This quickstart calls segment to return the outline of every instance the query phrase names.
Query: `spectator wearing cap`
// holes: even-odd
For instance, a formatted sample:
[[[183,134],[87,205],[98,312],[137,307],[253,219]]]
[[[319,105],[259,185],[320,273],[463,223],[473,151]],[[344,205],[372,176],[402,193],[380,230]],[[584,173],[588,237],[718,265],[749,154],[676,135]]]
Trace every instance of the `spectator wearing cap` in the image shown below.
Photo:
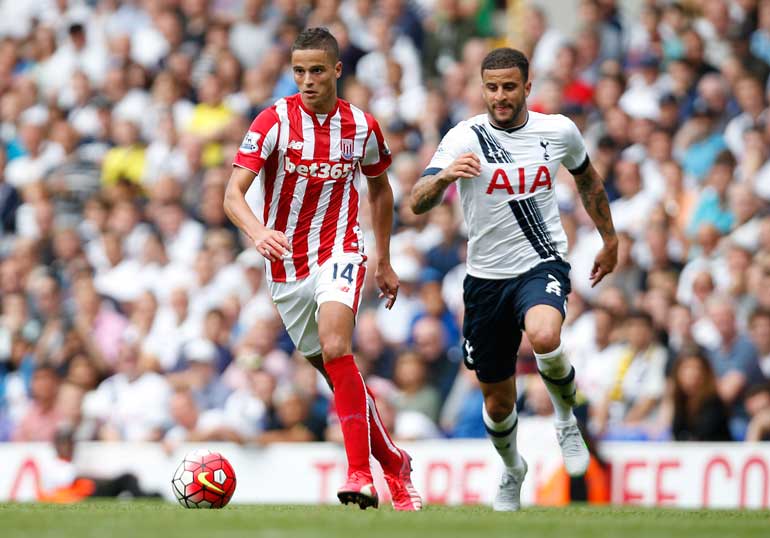
[[[182,359],[183,370],[178,374],[178,378],[190,388],[193,396],[199,408],[203,411],[217,408],[222,409],[231,391],[217,374],[216,368],[217,350],[215,345],[210,340],[199,338],[186,343],[183,348]]]

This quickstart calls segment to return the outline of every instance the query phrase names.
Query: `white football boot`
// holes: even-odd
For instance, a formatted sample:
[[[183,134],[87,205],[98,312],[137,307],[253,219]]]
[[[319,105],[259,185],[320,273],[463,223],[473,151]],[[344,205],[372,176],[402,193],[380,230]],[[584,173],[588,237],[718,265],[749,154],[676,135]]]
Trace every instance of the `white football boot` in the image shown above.
[[[564,464],[568,474],[573,477],[581,476],[585,474],[588,468],[590,460],[590,455],[577,423],[577,419],[573,416],[567,423],[556,423],[557,439],[563,456]]]
[[[517,511],[521,509],[520,498],[521,488],[528,469],[527,464],[523,457],[520,457],[521,461],[521,466],[517,468],[511,469],[506,468],[503,473],[497,494],[493,503],[493,507],[494,511]]]

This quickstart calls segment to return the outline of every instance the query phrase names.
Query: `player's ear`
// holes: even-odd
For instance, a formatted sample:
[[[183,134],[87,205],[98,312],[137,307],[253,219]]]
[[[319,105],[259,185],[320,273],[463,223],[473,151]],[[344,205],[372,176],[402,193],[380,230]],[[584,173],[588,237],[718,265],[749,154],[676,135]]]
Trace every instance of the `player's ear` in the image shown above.
[[[531,90],[532,83],[530,79],[525,85],[525,97],[529,97]]]
[[[334,70],[335,68],[335,76],[338,80],[341,77],[343,65],[341,61],[339,60],[338,60],[335,65]]]

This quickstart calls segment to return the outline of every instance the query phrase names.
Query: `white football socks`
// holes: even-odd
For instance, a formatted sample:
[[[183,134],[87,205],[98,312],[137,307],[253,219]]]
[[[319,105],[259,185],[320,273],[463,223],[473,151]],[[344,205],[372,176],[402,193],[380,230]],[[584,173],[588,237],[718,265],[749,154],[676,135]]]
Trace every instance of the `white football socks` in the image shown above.
[[[571,420],[573,416],[572,407],[574,405],[575,393],[574,369],[570,364],[563,352],[563,343],[553,351],[543,354],[535,353],[538,369],[540,374],[544,381],[553,404],[557,420],[562,423]]]
[[[482,411],[484,423],[489,437],[497,451],[500,455],[506,467],[510,469],[521,467],[522,464],[520,456],[517,450],[516,438],[517,434],[518,417],[515,405],[510,415],[500,422],[493,421],[487,412],[485,405],[482,404]]]

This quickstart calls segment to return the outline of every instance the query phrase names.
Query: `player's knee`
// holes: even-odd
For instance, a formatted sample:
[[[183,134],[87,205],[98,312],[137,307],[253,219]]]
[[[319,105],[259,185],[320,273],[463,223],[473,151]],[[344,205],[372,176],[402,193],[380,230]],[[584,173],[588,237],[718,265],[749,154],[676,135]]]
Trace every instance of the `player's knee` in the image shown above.
[[[546,326],[543,326],[527,332],[527,335],[534,351],[541,354],[548,353],[558,348],[560,344],[560,340],[561,332],[560,328],[554,328]]]
[[[351,342],[347,341],[343,338],[337,335],[330,335],[321,338],[321,344],[323,359],[325,362],[351,353]]]
[[[485,401],[485,405],[488,416],[495,422],[501,422],[511,415],[515,406],[515,401],[511,398],[487,398]]]

